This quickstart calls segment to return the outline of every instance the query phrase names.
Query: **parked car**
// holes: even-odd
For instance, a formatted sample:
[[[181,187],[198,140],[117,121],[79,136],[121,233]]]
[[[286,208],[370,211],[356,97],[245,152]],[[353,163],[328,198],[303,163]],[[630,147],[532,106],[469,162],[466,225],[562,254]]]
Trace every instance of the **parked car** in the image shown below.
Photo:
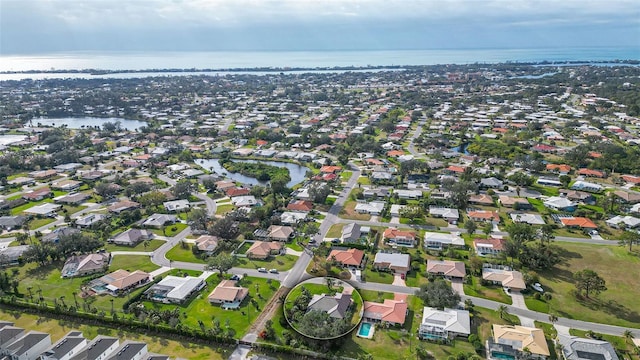
[[[272,273],[277,274],[278,272],[278,270],[276,269],[271,269],[270,268],[269,273]]]
[[[532,288],[537,291],[543,293],[544,291],[544,289],[542,287],[540,283],[536,283],[532,285]]]
[[[263,267],[257,269],[259,273],[260,272],[263,273],[267,273],[267,269]]]

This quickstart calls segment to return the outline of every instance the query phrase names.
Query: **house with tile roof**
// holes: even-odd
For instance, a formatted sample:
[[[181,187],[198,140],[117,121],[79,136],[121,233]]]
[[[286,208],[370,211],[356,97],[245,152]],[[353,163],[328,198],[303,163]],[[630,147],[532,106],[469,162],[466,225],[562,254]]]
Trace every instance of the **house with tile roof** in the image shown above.
[[[408,313],[407,295],[403,294],[398,294],[394,294],[394,299],[386,299],[381,303],[369,301],[364,301],[363,308],[363,320],[368,322],[379,323],[387,323],[396,326],[400,326],[404,325],[407,313]]]
[[[438,260],[428,259],[426,269],[427,273],[440,276],[443,276],[448,279],[463,279],[466,274],[465,266],[464,262],[445,260]]]
[[[416,244],[416,232],[410,231],[400,230],[394,227],[390,227],[385,230],[383,234],[383,238],[385,242],[391,245],[409,247],[414,247]]]
[[[281,254],[283,247],[282,243],[277,241],[255,241],[245,253],[249,258],[254,259],[258,259],[263,260],[268,258],[272,255],[276,255]]]
[[[132,272],[121,269],[106,275],[105,275],[98,279],[94,280],[89,284],[90,290],[97,294],[109,294],[115,296],[128,292],[147,283],[151,280],[150,274],[140,270]]]
[[[360,268],[364,265],[363,262],[365,258],[365,254],[362,250],[351,248],[346,250],[338,249],[333,249],[327,258],[327,261],[333,261],[339,263],[342,267],[356,268]]]
[[[526,285],[522,275],[519,271],[502,269],[496,269],[484,267],[482,273],[482,279],[489,282],[499,285],[507,289],[518,291],[525,289]]]
[[[488,359],[493,360],[501,360],[508,356],[519,359],[527,357],[529,359],[542,360],[546,359],[551,355],[542,329],[533,328],[516,325],[500,325],[494,324],[492,327],[492,338],[489,339],[488,344],[489,355]]]
[[[470,219],[477,222],[490,222],[497,225],[500,221],[500,217],[498,213],[494,211],[482,210],[470,210],[466,213]]]
[[[229,306],[234,306],[239,307],[242,302],[246,297],[250,293],[248,289],[237,285],[237,281],[233,280],[224,280],[219,283],[209,295],[207,300],[212,304],[221,304]]]
[[[477,238],[473,240],[473,246],[475,251],[478,256],[496,256],[504,251],[506,240],[498,238],[493,238],[483,239]]]
[[[562,225],[566,227],[572,228],[589,229],[589,230],[593,229],[597,229],[598,227],[593,221],[587,218],[583,217],[560,217],[559,220]]]
[[[81,255],[76,255],[72,256],[66,260],[61,271],[61,277],[68,278],[79,276],[83,276],[106,271],[109,265],[111,257],[110,253],[102,252],[104,253],[100,253]]]

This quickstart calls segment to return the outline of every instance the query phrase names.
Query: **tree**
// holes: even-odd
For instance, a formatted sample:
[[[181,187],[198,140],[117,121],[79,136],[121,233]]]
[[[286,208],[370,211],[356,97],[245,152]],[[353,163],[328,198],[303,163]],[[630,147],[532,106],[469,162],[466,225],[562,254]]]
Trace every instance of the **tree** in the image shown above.
[[[517,172],[507,178],[518,186],[529,186],[533,184],[534,180],[534,178],[522,172]]]
[[[465,222],[464,226],[467,231],[468,234],[474,234],[477,229],[477,225],[474,220],[469,219]]]
[[[447,282],[442,279],[437,279],[436,281],[421,285],[415,296],[419,298],[426,304],[431,307],[442,309],[446,307],[451,308],[456,306],[460,301],[460,295],[452,289],[452,288]]]
[[[537,235],[539,239],[541,244],[548,243],[550,243],[555,237],[554,232],[555,226],[551,224],[545,224],[538,230]]]
[[[400,212],[401,217],[404,217],[410,219],[412,223],[417,218],[422,218],[423,214],[423,208],[419,206],[415,205],[411,206],[406,206],[401,209]]]
[[[313,202],[318,203],[324,203],[327,197],[331,192],[330,187],[325,184],[315,183],[309,186],[308,191],[310,197]]]
[[[497,310],[500,318],[504,320],[509,314],[509,311],[507,306],[505,305],[500,305]]]
[[[225,239],[234,239],[238,234],[238,227],[235,222],[232,218],[228,216],[218,220],[211,226],[209,230],[211,234],[219,237]]]
[[[114,184],[112,183],[102,182],[97,184],[96,184],[94,188],[95,193],[103,197],[104,198],[111,198],[117,194],[120,190],[120,186],[114,186]]]
[[[187,221],[190,225],[192,229],[199,230],[207,230],[207,225],[209,218],[206,210],[202,208],[193,208],[187,216]]]
[[[223,253],[220,253],[210,258],[206,266],[207,270],[216,270],[220,271],[220,274],[222,275],[227,271],[232,268],[235,263],[235,257],[231,255]]]
[[[573,274],[574,279],[576,288],[579,294],[584,293],[585,297],[589,298],[590,293],[595,293],[596,295],[603,291],[607,290],[605,280],[600,277],[595,271],[588,269],[584,269]]]
[[[490,222],[485,222],[482,228],[483,233],[488,236],[493,230],[493,224]]]
[[[624,331],[623,334],[622,334],[625,339],[626,342],[631,343],[634,338],[633,332],[630,330],[628,329]]]
[[[553,314],[549,314],[549,321],[553,324],[555,324],[558,320],[558,319],[557,315]]]
[[[620,237],[619,244],[622,246],[628,245],[629,247],[629,251],[632,251],[632,248],[633,244],[639,244],[640,242],[640,234],[635,232],[629,231],[624,231],[622,235]]]
[[[187,199],[195,189],[195,185],[190,181],[185,179],[186,180],[181,180],[177,182],[171,190],[175,197],[179,199]]]

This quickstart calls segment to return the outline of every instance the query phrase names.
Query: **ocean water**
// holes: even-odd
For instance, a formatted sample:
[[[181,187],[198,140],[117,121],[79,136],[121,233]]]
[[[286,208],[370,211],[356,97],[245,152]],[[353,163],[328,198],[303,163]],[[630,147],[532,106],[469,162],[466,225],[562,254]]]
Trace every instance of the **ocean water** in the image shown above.
[[[582,48],[515,49],[420,50],[350,51],[314,51],[208,52],[76,52],[21,56],[0,56],[0,72],[34,70],[38,71],[96,69],[113,70],[178,69],[205,69],[272,68],[309,68],[351,66],[429,65],[444,64],[493,63],[511,61],[525,62],[550,61],[602,61],[618,59],[640,59],[640,47],[598,47]]]

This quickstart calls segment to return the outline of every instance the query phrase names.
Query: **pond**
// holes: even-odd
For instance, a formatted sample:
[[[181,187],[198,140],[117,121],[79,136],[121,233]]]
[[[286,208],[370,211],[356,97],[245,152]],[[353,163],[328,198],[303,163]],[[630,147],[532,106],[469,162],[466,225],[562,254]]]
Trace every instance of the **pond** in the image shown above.
[[[217,174],[228,178],[234,181],[244,184],[265,186],[269,183],[266,181],[260,181],[255,178],[237,173],[230,173],[219,164],[219,159],[199,159],[194,162],[200,166]],[[291,180],[286,184],[290,188],[304,181],[309,168],[297,164],[285,162],[271,161],[245,160],[230,160],[235,162],[262,163],[269,165],[288,168]]]
[[[114,123],[118,121],[122,129],[124,129],[132,131],[148,125],[146,122],[142,121],[119,118],[81,117],[67,117],[63,118],[35,118],[30,121],[33,127],[51,126],[58,127],[65,125],[71,129],[79,129],[85,127],[100,127],[102,130],[102,125],[107,122]]]

